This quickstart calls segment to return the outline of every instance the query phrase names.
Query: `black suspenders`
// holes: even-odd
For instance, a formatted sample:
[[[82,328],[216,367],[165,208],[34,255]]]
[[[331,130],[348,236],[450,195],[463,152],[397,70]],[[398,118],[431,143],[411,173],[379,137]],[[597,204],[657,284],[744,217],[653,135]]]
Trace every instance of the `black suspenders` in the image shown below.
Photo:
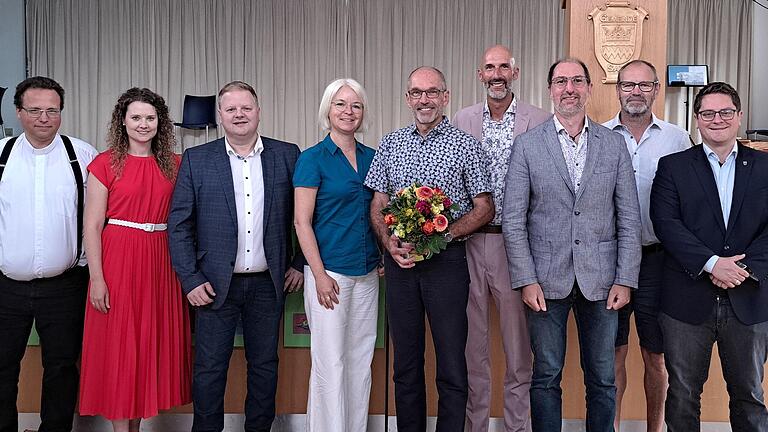
[[[84,182],[81,169],[73,146],[71,141],[68,136],[61,135],[75,179],[77,187],[78,198],[77,199],[77,253],[72,267],[76,266],[82,254],[83,228],[84,200]],[[0,156],[0,179],[1,179],[12,149],[18,137],[14,137],[7,141],[5,146]]]

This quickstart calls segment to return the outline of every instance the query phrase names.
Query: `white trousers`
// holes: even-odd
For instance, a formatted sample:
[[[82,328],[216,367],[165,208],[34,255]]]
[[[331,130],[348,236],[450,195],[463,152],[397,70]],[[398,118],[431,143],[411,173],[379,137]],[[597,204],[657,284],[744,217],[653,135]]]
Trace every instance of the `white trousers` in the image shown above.
[[[326,271],[338,284],[340,289],[338,305],[334,304],[334,310],[326,309],[318,303],[314,276],[308,266],[304,266],[304,303],[311,334],[311,356],[312,362],[307,409],[307,432],[364,432],[367,428],[371,379],[371,367],[377,334],[378,294],[379,279],[375,269],[365,276],[348,276]]]

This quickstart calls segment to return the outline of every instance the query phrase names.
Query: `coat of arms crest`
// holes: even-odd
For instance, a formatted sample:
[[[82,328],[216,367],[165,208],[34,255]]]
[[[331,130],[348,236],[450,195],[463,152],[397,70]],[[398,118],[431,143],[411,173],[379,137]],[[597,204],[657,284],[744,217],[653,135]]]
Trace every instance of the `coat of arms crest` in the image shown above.
[[[648,12],[639,6],[631,7],[629,1],[608,1],[604,7],[596,7],[587,17],[594,22],[594,42],[595,56],[606,74],[602,81],[607,84],[616,83],[619,69],[628,62],[639,58],[641,49],[643,23],[649,16]]]

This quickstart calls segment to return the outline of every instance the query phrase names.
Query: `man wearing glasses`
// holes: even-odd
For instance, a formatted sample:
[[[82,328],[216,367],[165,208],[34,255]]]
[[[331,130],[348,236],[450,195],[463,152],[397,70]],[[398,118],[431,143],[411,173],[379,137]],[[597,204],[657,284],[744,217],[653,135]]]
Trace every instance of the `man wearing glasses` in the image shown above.
[[[443,113],[450,99],[443,73],[432,67],[419,67],[408,78],[406,103],[413,113],[415,123],[382,137],[364,184],[375,191],[371,204],[371,223],[385,251],[384,255],[389,321],[394,350],[394,377],[398,432],[423,432],[426,428],[426,401],[424,369],[425,335],[425,311],[430,324],[437,366],[438,415],[437,428],[441,431],[464,431],[465,413],[467,398],[467,371],[465,357],[467,334],[467,318],[466,313],[469,284],[469,273],[464,239],[493,218],[494,210],[485,162],[480,145],[472,136],[452,126]],[[445,250],[429,259],[416,263],[410,254],[412,245],[400,243],[397,238],[389,233],[381,212],[395,192],[415,182],[442,189],[459,208],[453,215],[455,220],[448,228],[446,238],[449,243]]]
[[[669,376],[665,418],[669,432],[700,430],[701,393],[707,379],[713,344],[717,344],[729,396],[731,428],[735,431],[768,431],[768,413],[764,404],[762,384],[768,344],[768,290],[764,284],[768,273],[768,155],[738,144],[736,139],[743,115],[738,93],[727,83],[715,82],[702,88],[694,100],[694,112],[704,144],[661,158],[652,188],[650,214],[656,234],[664,246],[666,257],[662,283],[660,323],[663,335],[665,361]]]
[[[58,134],[64,102],[64,90],[56,81],[45,77],[33,77],[25,80],[16,87],[14,102],[23,133],[19,136],[0,141],[0,297],[0,404],[0,432],[18,431],[18,418],[16,406],[20,368],[33,322],[39,336],[43,368],[40,432],[71,431],[78,390],[79,375],[77,364],[80,355],[88,277],[88,271],[82,248],[82,214],[87,166],[98,152],[86,142]]]
[[[640,214],[631,160],[621,136],[587,118],[585,108],[591,92],[591,79],[586,66],[579,59],[563,59],[551,65],[547,81],[555,111],[554,118],[515,139],[506,182],[502,223],[513,289],[521,289],[523,301],[527,306],[528,325],[534,358],[531,392],[532,431],[559,431],[562,423],[561,377],[565,358],[568,314],[573,309],[577,325],[587,401],[586,430],[612,432],[615,412],[614,350],[618,321],[618,310],[628,303],[631,289],[636,288],[641,257],[640,238]]]
[[[467,409],[467,425],[470,432],[486,432],[489,427],[491,392],[491,361],[489,349],[489,329],[491,297],[498,310],[506,367],[503,390],[505,431],[524,431],[529,423],[529,397],[532,357],[523,304],[519,292],[510,289],[507,256],[500,252],[504,247],[501,225],[505,179],[514,138],[551,118],[552,114],[522,101],[513,93],[512,84],[518,79],[520,71],[510,50],[506,46],[497,45],[487,49],[480,60],[477,75],[487,94],[483,102],[462,109],[453,118],[454,125],[471,134],[480,142],[487,159],[496,212],[492,221],[467,241],[467,256],[471,278],[467,312],[469,328],[466,352],[469,386]]]
[[[666,393],[667,375],[664,363],[662,333],[657,321],[664,259],[663,249],[654,233],[649,214],[651,187],[659,158],[669,154],[684,150],[691,146],[688,133],[677,126],[659,119],[652,113],[652,107],[658,93],[659,83],[655,66],[643,60],[633,60],[619,70],[616,92],[621,108],[620,113],[603,125],[623,135],[632,161],[641,212],[641,226],[642,256],[638,289],[634,292],[630,303],[619,311],[619,324],[616,342],[616,413],[614,427],[618,432],[621,418],[621,405],[627,382],[625,363],[628,351],[628,339],[630,331],[630,316],[634,312],[642,357],[645,366],[644,383],[647,411],[647,431],[652,432],[661,432],[664,424],[664,401]]]

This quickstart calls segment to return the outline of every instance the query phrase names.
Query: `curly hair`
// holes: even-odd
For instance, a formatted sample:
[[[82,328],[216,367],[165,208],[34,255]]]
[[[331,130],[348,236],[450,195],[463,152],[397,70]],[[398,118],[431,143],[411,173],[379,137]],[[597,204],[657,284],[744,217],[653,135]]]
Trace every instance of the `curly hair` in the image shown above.
[[[163,175],[170,180],[174,182],[177,171],[177,166],[173,151],[175,144],[175,137],[173,127],[168,108],[163,98],[147,88],[134,88],[128,90],[120,96],[112,112],[107,139],[108,144],[111,151],[111,166],[118,177],[122,174],[129,147],[129,141],[124,122],[128,107],[132,102],[142,102],[152,105],[156,110],[158,122],[157,132],[151,143],[151,151]]]

